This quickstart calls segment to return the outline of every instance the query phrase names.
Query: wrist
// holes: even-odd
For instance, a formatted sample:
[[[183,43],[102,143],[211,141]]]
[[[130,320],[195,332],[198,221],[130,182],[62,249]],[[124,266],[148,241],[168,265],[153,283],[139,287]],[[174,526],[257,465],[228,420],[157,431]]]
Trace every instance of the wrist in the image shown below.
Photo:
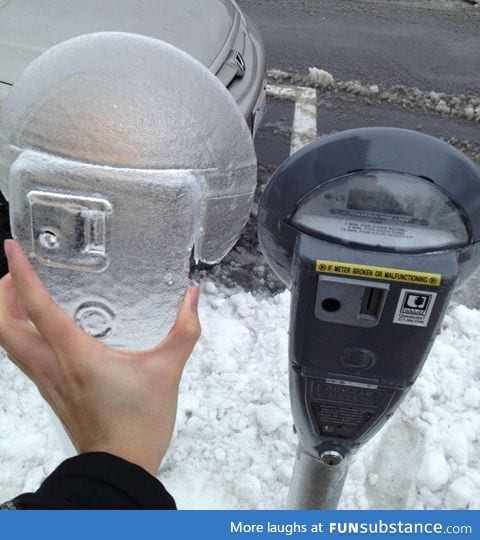
[[[161,458],[149,454],[135,449],[126,448],[118,445],[100,444],[96,445],[91,445],[79,449],[79,454],[94,453],[106,453],[122,459],[140,467],[153,476],[156,476],[161,462]]]

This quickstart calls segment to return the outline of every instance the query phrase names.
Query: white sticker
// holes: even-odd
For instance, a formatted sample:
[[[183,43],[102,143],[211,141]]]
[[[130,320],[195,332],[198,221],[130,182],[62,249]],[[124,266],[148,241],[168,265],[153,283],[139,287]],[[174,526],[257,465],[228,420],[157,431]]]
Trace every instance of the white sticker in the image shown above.
[[[393,322],[398,324],[402,324],[414,326],[426,327],[428,323],[435,301],[437,293],[428,291],[423,291],[407,289],[402,289],[397,306]]]
[[[394,238],[400,238],[408,240],[413,240],[416,229],[411,227],[394,225],[389,223],[376,223],[356,221],[345,221],[341,231],[349,233],[356,234],[363,238],[370,236],[374,236]]]

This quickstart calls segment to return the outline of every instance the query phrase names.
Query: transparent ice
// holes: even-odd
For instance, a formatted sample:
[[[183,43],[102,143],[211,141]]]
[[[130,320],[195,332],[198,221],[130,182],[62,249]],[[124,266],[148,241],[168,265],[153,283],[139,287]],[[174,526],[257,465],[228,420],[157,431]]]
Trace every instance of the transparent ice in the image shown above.
[[[244,119],[231,95],[208,69],[181,50],[156,39],[126,33],[101,33],[81,36],[52,47],[31,64],[11,90],[0,114],[0,186],[9,203],[13,235],[22,245],[42,279],[59,304],[88,332],[114,346],[146,350],[167,334],[188,283],[190,257],[209,263],[219,262],[234,245],[248,217],[256,184],[256,160],[251,135]]]

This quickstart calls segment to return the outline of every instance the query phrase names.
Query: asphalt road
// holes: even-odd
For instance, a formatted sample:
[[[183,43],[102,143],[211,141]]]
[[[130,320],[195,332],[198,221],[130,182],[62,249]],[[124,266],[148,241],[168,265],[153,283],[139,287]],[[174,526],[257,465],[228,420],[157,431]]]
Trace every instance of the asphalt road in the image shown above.
[[[385,0],[239,0],[240,7],[258,24],[266,46],[268,67],[304,73],[308,67],[317,66],[336,74],[339,79],[354,79],[435,89],[451,93],[463,93],[469,89],[475,91],[480,87],[480,6],[476,7],[460,1],[446,2],[439,0],[409,1]]]
[[[307,70],[313,66],[328,71],[339,85],[318,92],[318,135],[355,127],[385,125],[421,130],[451,142],[480,162],[480,111],[476,119],[468,118],[461,112],[473,104],[474,109],[480,105],[480,7],[458,0],[241,0],[239,4],[258,26],[265,42],[270,82],[278,70],[289,73],[289,77],[281,79],[279,83],[312,86]],[[376,85],[388,95],[388,99],[346,91],[341,85],[350,81],[359,81],[363,86]],[[429,100],[432,92],[437,100],[445,95],[446,109]],[[272,162],[272,158],[260,148],[259,156],[262,161]],[[285,113],[278,118],[268,117],[267,122],[278,123]]]

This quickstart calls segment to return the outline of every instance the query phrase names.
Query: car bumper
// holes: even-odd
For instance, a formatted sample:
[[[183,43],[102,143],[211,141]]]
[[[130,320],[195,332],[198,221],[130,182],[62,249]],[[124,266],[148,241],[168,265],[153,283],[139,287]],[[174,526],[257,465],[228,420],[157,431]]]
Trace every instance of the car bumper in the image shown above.
[[[247,24],[246,30],[247,34],[246,45],[244,55],[244,59],[247,67],[243,78],[235,78],[228,87],[228,89],[238,105],[250,129],[254,135],[263,115],[265,107],[266,85],[266,81],[265,74],[266,70],[265,51],[263,41],[256,26],[250,19],[246,18]]]

